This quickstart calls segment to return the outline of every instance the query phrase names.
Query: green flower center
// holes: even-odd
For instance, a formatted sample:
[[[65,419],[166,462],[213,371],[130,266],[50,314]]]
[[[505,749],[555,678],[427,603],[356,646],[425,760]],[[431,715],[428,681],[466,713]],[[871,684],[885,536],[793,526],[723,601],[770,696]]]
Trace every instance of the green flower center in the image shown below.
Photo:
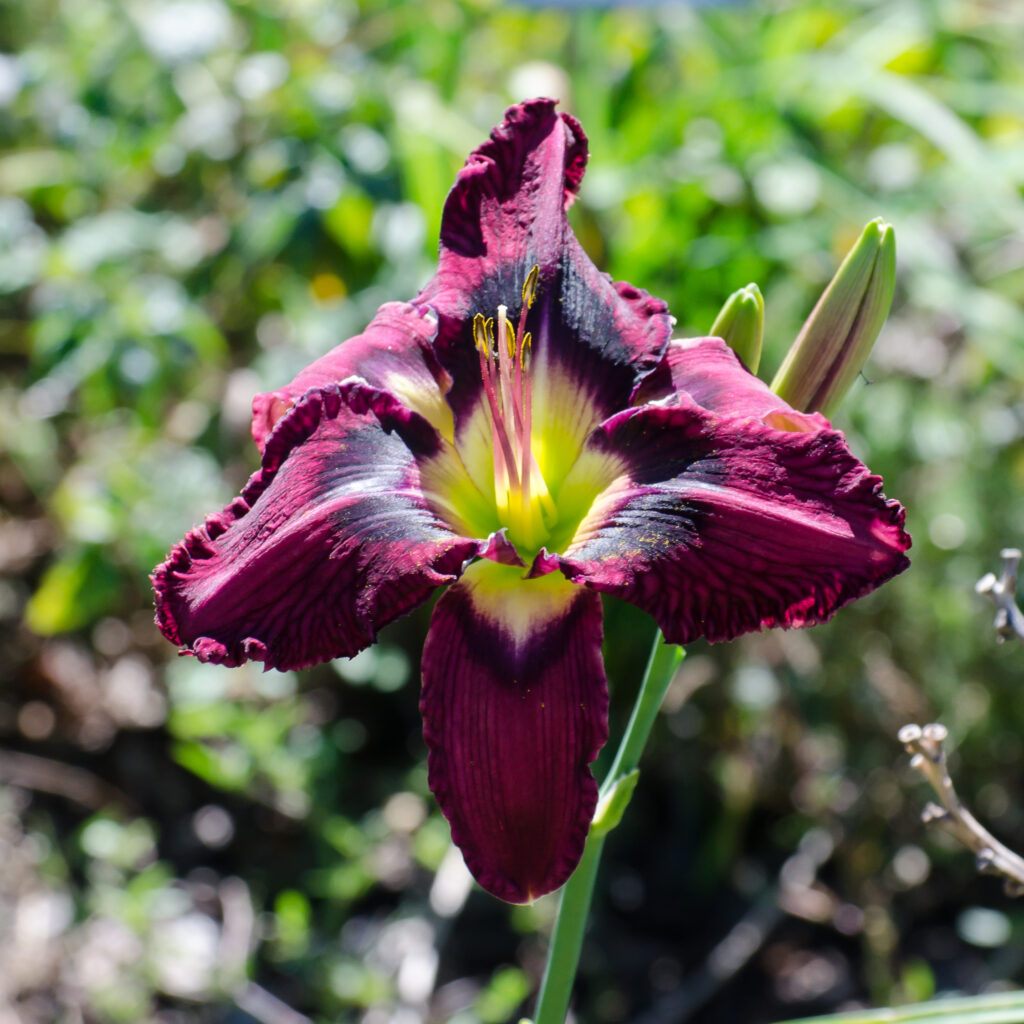
[[[527,566],[544,546],[549,552],[564,551],[580,531],[590,529],[592,516],[601,512],[595,500],[624,472],[620,460],[584,444],[597,420],[593,399],[584,382],[570,379],[565,370],[546,364],[542,356],[534,366],[531,334],[526,329],[527,315],[536,297],[539,268],[534,266],[523,285],[521,310],[513,321],[505,304],[499,305],[493,318],[477,312],[472,327],[484,397],[456,435],[451,426],[438,428],[448,443],[439,455],[421,463],[421,487],[451,529],[465,536],[484,537],[503,529]]]

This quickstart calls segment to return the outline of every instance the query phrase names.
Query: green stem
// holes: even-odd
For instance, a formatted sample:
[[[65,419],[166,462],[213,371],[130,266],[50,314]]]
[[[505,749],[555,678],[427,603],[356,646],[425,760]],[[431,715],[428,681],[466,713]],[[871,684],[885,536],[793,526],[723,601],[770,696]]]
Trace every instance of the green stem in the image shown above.
[[[536,1011],[536,1024],[563,1024],[568,1008],[578,963],[599,863],[606,835],[591,834],[587,840],[582,858],[573,875],[563,888]]]
[[[575,872],[563,888],[536,1011],[535,1024],[564,1024],[579,960],[598,867],[607,831],[617,823],[616,819],[599,827],[591,827],[582,858]],[[684,653],[680,647],[664,644],[660,630],[656,635],[647,666],[630,719],[611,766],[600,789],[600,798],[606,797],[635,770],[669,685]]]
[[[659,630],[655,637],[643,680],[629,721],[613,762],[601,787],[600,793],[603,798],[618,781],[637,768],[640,757],[645,746],[669,685],[686,652],[680,647],[665,643]]]

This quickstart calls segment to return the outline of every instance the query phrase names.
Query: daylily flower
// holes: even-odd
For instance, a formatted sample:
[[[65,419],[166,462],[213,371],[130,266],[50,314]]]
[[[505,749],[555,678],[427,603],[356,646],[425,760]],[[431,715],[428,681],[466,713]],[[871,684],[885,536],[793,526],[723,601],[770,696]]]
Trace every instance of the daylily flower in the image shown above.
[[[815,624],[907,567],[903,512],[821,415],[796,412],[747,371],[720,338],[670,342],[672,321],[662,301],[599,273],[573,236],[565,214],[583,178],[588,146],[580,125],[546,99],[516,105],[460,172],[444,207],[438,273],[412,302],[385,304],[367,329],[304,369],[290,385],[254,400],[253,433],[264,457],[239,498],[187,535],[154,574],[158,624],[169,639],[200,660],[235,666],[250,658],[283,670],[354,654],[373,642],[378,630],[443,587],[422,653],[422,704],[430,783],[468,865],[482,886],[507,901],[527,901],[562,885],[581,857],[598,792],[589,766],[606,740],[608,701],[602,655],[601,592],[631,601],[653,615],[670,643],[726,640],[752,630]]]

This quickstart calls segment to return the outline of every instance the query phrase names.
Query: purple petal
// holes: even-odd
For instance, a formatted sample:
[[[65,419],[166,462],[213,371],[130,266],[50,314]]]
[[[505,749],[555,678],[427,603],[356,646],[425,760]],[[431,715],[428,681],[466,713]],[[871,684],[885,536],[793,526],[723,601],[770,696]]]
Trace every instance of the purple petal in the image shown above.
[[[153,575],[158,624],[166,637],[200,659],[234,666],[250,658],[280,669],[296,668],[339,656],[352,655],[373,641],[379,628],[423,601],[436,586],[458,578],[465,560],[475,555],[481,543],[455,534],[435,513],[421,491],[419,463],[437,457],[443,443],[431,425],[389,395],[356,382],[309,391],[276,426],[266,443],[262,466],[231,505],[186,536]]]
[[[275,425],[289,408],[311,388],[322,388],[356,376],[375,387],[398,395],[406,405],[420,413],[443,434],[451,437],[451,415],[443,398],[451,382],[433,355],[431,344],[437,329],[436,321],[423,310],[406,303],[392,302],[382,306],[364,332],[344,342],[302,370],[290,384],[273,392],[256,395],[253,400],[252,434],[261,451]]]
[[[716,642],[768,626],[803,626],[827,620],[842,605],[870,591],[907,567],[910,539],[903,529],[904,509],[881,493],[881,480],[851,455],[842,434],[830,429],[801,433],[775,429],[751,418],[718,418],[682,394],[664,404],[625,411],[603,424],[589,442],[590,466],[599,466],[604,485],[563,556],[543,556],[533,568],[535,575],[558,567],[571,580],[631,601],[655,617],[669,642],[686,644],[701,636]]]
[[[588,158],[587,139],[578,121],[569,115],[555,113],[556,100],[536,99],[507,108],[503,123],[494,129],[489,139],[470,154],[444,204],[441,232],[441,259],[450,274],[469,269],[478,282],[497,264],[515,262],[525,244],[530,244],[540,263],[555,264],[560,257],[561,231],[560,222],[578,192]]]
[[[509,902],[524,903],[562,886],[580,859],[596,803],[598,787],[588,767],[607,739],[607,692],[601,652],[601,604],[597,594],[569,585],[558,575],[526,582],[519,570],[478,562],[438,600],[424,650],[421,709],[429,755],[429,781],[469,867],[484,889]]]
[[[720,338],[707,337],[672,341],[658,366],[639,386],[634,394],[632,404],[637,405],[666,398],[680,391],[687,393],[698,405],[713,412],[735,416],[756,418],[782,430],[813,431],[827,428],[831,425],[823,415],[801,413],[773,393],[767,385],[746,369],[731,348]]]
[[[481,386],[471,325],[475,313],[493,317],[499,304],[507,305],[511,317],[519,317],[522,287],[533,265],[539,268],[538,296],[525,324],[533,338],[534,404],[538,418],[559,402],[554,392],[569,380],[583,393],[570,428],[570,443],[580,443],[603,418],[624,407],[638,380],[656,365],[670,336],[671,319],[663,302],[626,283],[614,283],[594,267],[573,234],[565,212],[578,189],[587,157],[587,140],[576,119],[556,113],[554,100],[538,99],[508,109],[505,120],[471,156],[457,178],[443,211],[439,271],[414,302],[430,306],[440,318],[435,351],[455,383],[448,397],[455,415],[456,437],[481,400]]]

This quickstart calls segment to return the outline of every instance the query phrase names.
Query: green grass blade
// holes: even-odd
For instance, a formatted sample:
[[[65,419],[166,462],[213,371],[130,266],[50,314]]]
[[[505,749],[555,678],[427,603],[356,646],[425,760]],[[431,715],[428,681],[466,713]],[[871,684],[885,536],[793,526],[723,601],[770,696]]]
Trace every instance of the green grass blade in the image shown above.
[[[958,998],[947,998],[898,1007],[861,1011],[788,1021],[781,1024],[903,1024],[911,1022],[945,1024],[1017,1024],[1024,1021],[1024,990],[997,994]]]

